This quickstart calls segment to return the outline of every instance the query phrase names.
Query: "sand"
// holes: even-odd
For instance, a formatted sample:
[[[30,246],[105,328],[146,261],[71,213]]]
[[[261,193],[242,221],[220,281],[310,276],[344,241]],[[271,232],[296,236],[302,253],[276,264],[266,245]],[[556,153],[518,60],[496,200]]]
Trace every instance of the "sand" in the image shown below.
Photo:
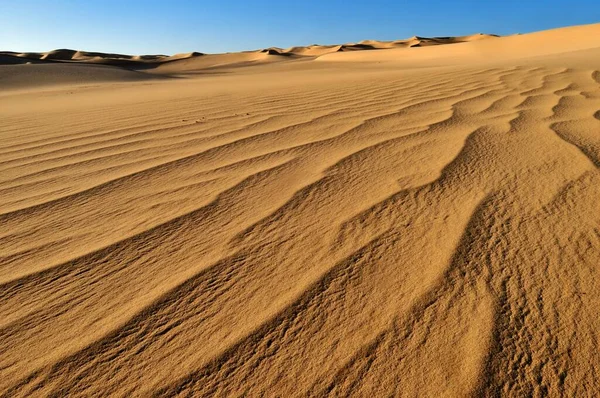
[[[342,46],[310,46],[227,54],[138,57],[64,51],[34,54],[3,53],[0,74],[0,396],[404,396],[592,396],[600,389],[600,298],[600,24],[505,37],[477,36],[431,40],[416,38],[395,42],[368,41]]]

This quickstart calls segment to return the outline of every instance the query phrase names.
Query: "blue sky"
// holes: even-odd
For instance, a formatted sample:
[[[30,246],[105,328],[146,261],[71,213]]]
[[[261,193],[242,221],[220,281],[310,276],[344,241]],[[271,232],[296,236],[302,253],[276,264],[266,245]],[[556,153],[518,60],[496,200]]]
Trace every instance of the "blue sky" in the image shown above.
[[[478,32],[502,34],[522,33],[564,26],[600,22],[600,0],[420,0],[402,1],[373,0],[367,1],[317,0],[255,0],[213,0],[209,1],[157,0],[0,0],[0,50],[27,51],[46,51],[58,48],[71,48],[92,51],[117,52],[135,54],[170,54],[180,52],[197,51],[210,53],[256,49],[260,47],[342,43],[369,39],[388,40],[406,38],[413,35],[428,36],[444,36],[470,34]]]

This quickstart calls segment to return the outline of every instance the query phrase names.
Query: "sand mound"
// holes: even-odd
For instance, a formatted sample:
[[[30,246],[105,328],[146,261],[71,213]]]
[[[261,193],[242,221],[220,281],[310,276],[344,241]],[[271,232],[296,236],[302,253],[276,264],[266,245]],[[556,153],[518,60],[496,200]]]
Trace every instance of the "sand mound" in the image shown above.
[[[68,60],[72,60],[79,52],[74,50],[66,49],[57,49],[59,50],[54,50],[46,53],[42,53],[39,58],[45,60],[61,60],[63,61]]]
[[[0,55],[0,66],[5,65],[15,65],[20,64],[37,63],[41,63],[41,61],[34,59],[28,59],[21,57],[15,53],[3,53],[1,54]]]
[[[61,50],[52,55],[57,61],[2,55],[41,64],[0,66],[0,309],[0,397],[67,396],[262,396],[451,397],[594,396],[598,392],[600,263],[600,24],[501,38],[412,38],[406,41],[357,43],[357,47],[383,51],[356,51],[353,46],[310,46],[216,55],[184,54],[164,63],[164,56],[137,59]],[[186,78],[132,81],[149,74],[102,65],[88,65],[72,59],[97,57],[159,64],[152,70],[175,74],[190,71]],[[12,79],[30,82],[29,90],[4,90]],[[69,80],[73,73],[89,74],[85,88]],[[107,85],[97,77],[109,74],[124,83]],[[62,80],[61,87],[37,87]]]
[[[204,53],[198,52],[189,52],[187,53],[181,53],[166,57],[167,56],[154,56],[157,57],[162,57],[153,59],[154,60],[169,61],[185,59],[193,58],[205,55]],[[148,56],[140,56],[141,58],[145,60],[149,60],[147,59],[142,58]]]
[[[93,52],[64,49],[60,49],[42,53],[28,53],[0,52],[0,55],[15,57],[28,60],[38,60],[58,62],[97,64],[145,68],[164,63],[183,59],[194,58],[204,54],[195,52],[176,54],[172,56],[162,55],[129,55],[109,53]],[[0,64],[4,63],[0,58]]]
[[[265,54],[271,55],[286,56],[290,56],[295,54],[291,52],[288,52],[280,48],[274,47],[273,47],[265,49],[259,50],[260,53]]]
[[[291,47],[284,50],[277,48],[274,53],[283,54],[292,54],[304,56],[317,57],[330,53],[352,51],[377,50],[396,48],[403,48],[419,46],[432,45],[454,44],[499,37],[495,35],[477,34],[476,35],[456,37],[432,38],[419,37],[415,36],[406,40],[386,41],[366,40],[356,43],[350,43],[338,45],[322,45],[300,46]]]
[[[264,58],[255,54],[262,54],[285,57],[305,57],[316,58],[330,53],[367,50],[413,47],[428,45],[452,44],[490,38],[496,36],[479,34],[471,36],[440,38],[432,38],[414,37],[410,39],[388,42],[368,40],[357,43],[351,43],[339,45],[323,45],[297,46],[286,49],[275,47],[238,53],[214,54],[199,62],[182,62],[178,65],[182,67],[180,73],[202,70],[208,68],[245,66],[252,64],[268,63],[278,61],[273,58]],[[183,53],[170,56],[164,55],[131,55],[59,49],[43,53],[32,53],[0,52],[0,65],[24,63],[31,61],[40,61],[97,64],[108,65],[141,70],[156,69],[154,73],[161,73],[167,71],[175,72],[178,67],[172,65],[166,68],[160,68],[163,64],[197,58],[206,54],[197,52]],[[20,63],[19,59],[27,60]]]
[[[296,60],[300,58],[306,58],[301,55],[278,48],[272,48],[236,53],[214,54],[207,54],[200,57],[193,57],[165,62],[156,65],[146,71],[155,74],[168,74],[175,75],[203,73],[211,73],[212,70],[223,69],[236,69],[251,66],[255,66],[285,62]]]
[[[402,41],[397,41],[397,48],[392,49],[374,54],[358,53],[347,53],[327,54],[319,58],[320,61],[375,62],[398,62],[410,68],[420,66],[460,65],[470,63],[507,61],[512,62],[519,59],[538,56],[547,56],[582,50],[587,50],[600,47],[600,43],[597,39],[600,35],[600,24],[563,28],[523,35],[500,37],[480,34],[476,35],[450,38],[424,38],[416,36],[404,42],[405,46],[402,46]],[[408,56],[405,51],[406,44],[410,47],[416,49]],[[449,46],[439,44],[454,44]]]
[[[302,46],[290,47],[283,52],[294,54],[301,56],[316,57],[332,52],[340,51],[341,45],[313,45],[309,46]]]

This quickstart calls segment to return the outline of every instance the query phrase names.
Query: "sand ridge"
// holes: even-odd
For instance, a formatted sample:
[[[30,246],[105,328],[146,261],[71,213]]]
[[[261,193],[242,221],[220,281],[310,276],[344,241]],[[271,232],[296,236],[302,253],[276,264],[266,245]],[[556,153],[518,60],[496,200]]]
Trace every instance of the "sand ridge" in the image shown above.
[[[182,53],[170,56],[164,55],[129,55],[82,51],[67,49],[59,49],[46,52],[0,52],[0,65],[34,64],[41,65],[55,64],[52,68],[56,71],[45,77],[45,82],[81,82],[93,80],[92,75],[97,74],[100,81],[138,80],[145,76],[111,70],[103,74],[91,69],[88,80],[76,75],[84,69],[67,68],[65,64],[102,65],[157,74],[167,74],[176,75],[210,69],[236,67],[303,59],[314,59],[327,54],[339,52],[404,48],[460,43],[497,37],[493,35],[478,34],[469,36],[435,38],[413,37],[407,40],[385,41],[366,40],[361,42],[336,45],[322,45],[296,46],[285,49],[274,47],[250,51],[216,54],[206,54],[199,52]],[[4,75],[4,87],[27,87],[27,79],[16,79],[9,81]],[[47,71],[51,68],[37,66],[29,69]],[[65,78],[71,71],[75,72],[75,76]],[[12,72],[5,66],[5,76]]]
[[[524,35],[485,39],[467,38],[461,43],[367,51],[331,51],[317,46],[290,49],[288,58],[260,50],[226,56],[197,55],[162,64],[151,73],[109,65],[63,62],[0,66],[0,83],[12,88],[0,94],[0,378],[0,396],[500,396],[587,396],[600,389],[598,304],[600,245],[600,79],[599,44],[593,38],[599,24]],[[80,67],[89,75],[77,81],[66,78],[49,87],[41,84],[54,77],[44,67],[68,74]]]
[[[135,55],[115,54],[96,52],[80,51],[68,49],[59,49],[46,52],[16,52],[6,51],[0,52],[3,62],[10,63],[18,63],[36,61],[46,61],[90,63],[123,66],[153,66],[169,62],[199,57],[207,54],[195,52],[176,54],[171,56],[163,55]],[[415,36],[407,40],[387,41],[366,40],[358,43],[352,43],[337,45],[321,45],[297,46],[284,49],[273,47],[258,50],[239,53],[226,53],[230,54],[263,53],[285,56],[293,55],[302,56],[319,56],[331,52],[343,51],[366,50],[413,47],[459,43],[496,37],[497,35],[479,34],[469,36],[429,38]],[[226,55],[224,54],[211,54],[215,55]]]

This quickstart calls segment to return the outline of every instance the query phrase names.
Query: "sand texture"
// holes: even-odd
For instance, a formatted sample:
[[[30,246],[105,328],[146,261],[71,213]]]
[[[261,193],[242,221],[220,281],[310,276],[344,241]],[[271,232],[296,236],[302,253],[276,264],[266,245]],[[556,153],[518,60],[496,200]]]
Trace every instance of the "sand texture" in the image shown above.
[[[65,50],[34,54],[2,53],[0,69],[0,397],[75,396],[225,396],[490,397],[595,396],[600,386],[600,24],[503,37],[484,35],[436,39],[415,38],[393,42],[368,41],[340,46],[309,46],[225,54],[136,57]]]

